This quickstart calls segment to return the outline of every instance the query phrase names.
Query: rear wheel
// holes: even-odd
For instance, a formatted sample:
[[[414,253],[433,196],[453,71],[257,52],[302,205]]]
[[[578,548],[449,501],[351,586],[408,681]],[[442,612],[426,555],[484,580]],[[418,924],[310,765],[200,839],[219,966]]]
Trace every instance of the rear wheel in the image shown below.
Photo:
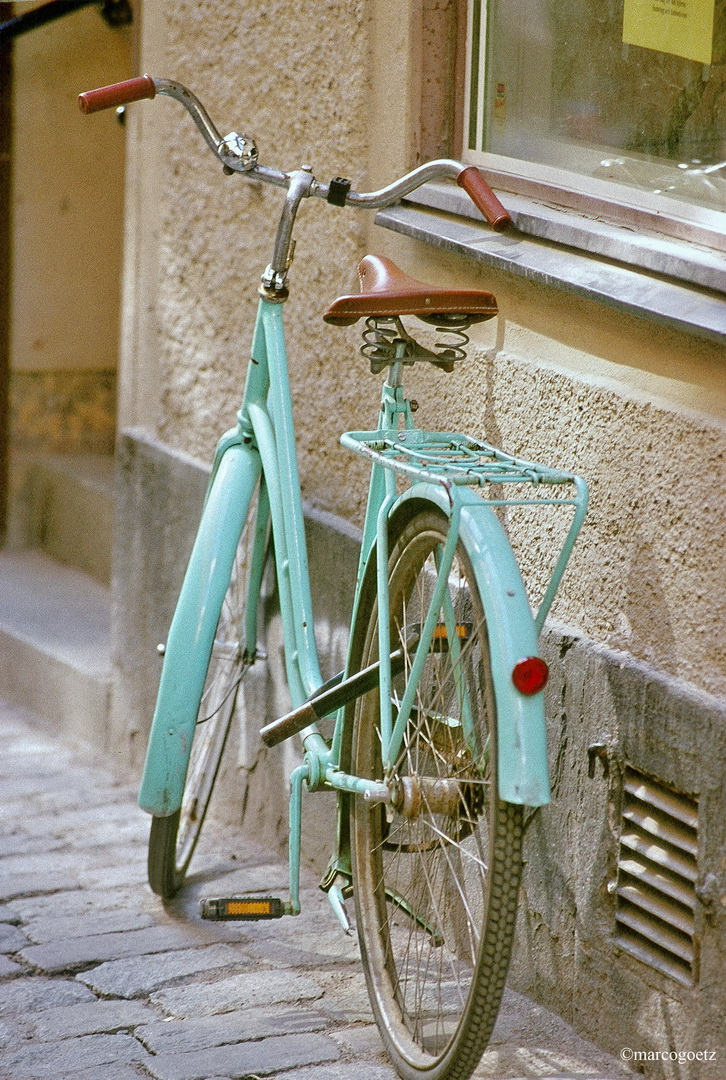
[[[437,629],[420,679],[399,754],[388,777],[384,777],[381,750],[379,693],[373,692],[358,700],[355,707],[351,772],[370,779],[393,781],[394,807],[369,807],[357,798],[352,813],[351,841],[358,934],[372,1006],[386,1047],[400,1075],[408,1080],[465,1080],[476,1066],[489,1039],[498,1012],[511,953],[521,866],[522,808],[499,800],[497,786],[496,719],[486,619],[470,561],[459,541],[437,621]],[[392,541],[389,567],[391,650],[411,644],[427,616],[449,520],[433,508],[417,512]],[[378,650],[378,613],[374,602],[367,619],[361,667],[376,661]],[[391,710],[394,724],[414,656],[412,651],[402,674],[393,680]]]
[[[153,892],[165,898],[171,897],[182,884],[201,833],[235,712],[240,684],[254,659],[256,638],[246,645],[245,618],[251,574],[261,578],[262,562],[257,553],[266,551],[267,512],[265,504],[260,514],[259,487],[251,502],[236,554],[230,582],[223,603],[206,674],[188,766],[181,808],[168,817],[153,817],[148,852],[148,879]]]

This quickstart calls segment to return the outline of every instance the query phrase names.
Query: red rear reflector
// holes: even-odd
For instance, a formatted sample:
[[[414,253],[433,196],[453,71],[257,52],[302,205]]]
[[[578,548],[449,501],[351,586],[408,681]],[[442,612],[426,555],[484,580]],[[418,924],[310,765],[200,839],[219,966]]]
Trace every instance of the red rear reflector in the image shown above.
[[[549,671],[546,663],[540,657],[529,657],[518,662],[512,672],[512,680],[516,688],[525,695],[532,695],[542,690],[548,681]]]

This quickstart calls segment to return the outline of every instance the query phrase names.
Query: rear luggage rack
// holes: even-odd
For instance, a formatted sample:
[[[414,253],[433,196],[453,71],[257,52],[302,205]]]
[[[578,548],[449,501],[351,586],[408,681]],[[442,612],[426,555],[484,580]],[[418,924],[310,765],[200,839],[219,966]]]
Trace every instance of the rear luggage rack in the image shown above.
[[[415,428],[392,430],[346,432],[340,439],[342,445],[376,464],[415,481],[451,486],[466,486],[480,489],[487,505],[492,507],[525,506],[572,507],[573,518],[535,617],[536,630],[540,632],[550,608],[587,510],[588,493],[585,481],[577,475],[534,463],[508,454],[482,441],[457,433],[426,432]],[[519,485],[509,496],[493,485]],[[565,488],[569,485],[572,490],[556,494],[542,489]]]
[[[578,476],[537,464],[510,455],[486,443],[461,434],[425,432],[417,429],[347,432],[340,437],[342,445],[384,467],[418,481],[484,487],[494,484],[565,485],[578,483]],[[578,505],[579,494],[572,498],[537,498],[537,502]],[[532,497],[494,500],[495,504],[531,503]]]

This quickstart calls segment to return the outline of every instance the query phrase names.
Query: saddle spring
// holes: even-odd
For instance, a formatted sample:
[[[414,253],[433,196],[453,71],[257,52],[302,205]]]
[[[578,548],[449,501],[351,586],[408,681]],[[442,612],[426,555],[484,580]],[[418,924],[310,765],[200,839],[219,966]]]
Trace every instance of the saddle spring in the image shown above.
[[[440,314],[422,319],[434,327],[440,333],[444,333],[454,340],[435,342],[433,351],[424,347],[411,336],[403,325],[399,316],[372,316],[367,318],[363,333],[364,343],[359,350],[369,360],[372,373],[377,374],[388,365],[398,360],[406,364],[412,364],[418,360],[425,360],[446,371],[452,371],[455,363],[465,358],[469,338],[466,332],[472,322],[467,315],[451,314]],[[399,350],[402,343],[405,347],[402,356]]]

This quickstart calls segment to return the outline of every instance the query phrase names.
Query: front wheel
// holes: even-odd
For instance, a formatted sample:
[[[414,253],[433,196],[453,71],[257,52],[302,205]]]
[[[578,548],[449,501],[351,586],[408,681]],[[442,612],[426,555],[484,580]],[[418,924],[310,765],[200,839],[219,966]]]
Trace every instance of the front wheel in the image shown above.
[[[208,809],[235,712],[240,685],[255,656],[256,638],[246,643],[245,618],[250,590],[255,596],[261,577],[267,543],[267,504],[258,487],[250,505],[236,553],[229,585],[223,603],[215,635],[200,702],[186,777],[181,808],[168,817],[152,817],[148,851],[148,880],[153,891],[164,898],[170,898],[181,886],[195,850]]]
[[[373,691],[356,702],[352,738],[352,774],[375,780],[388,779],[399,794],[392,807],[372,807],[356,799],[351,822],[353,878],[359,938],[371,1003],[384,1043],[399,1074],[407,1080],[465,1080],[475,1068],[488,1041],[498,1013],[512,948],[521,865],[522,808],[499,800],[497,782],[496,715],[486,618],[470,560],[459,540],[430,647],[399,752],[386,778],[382,764],[379,693]],[[408,648],[427,617],[449,520],[433,507],[417,512],[392,539],[388,573],[391,649]],[[362,667],[378,659],[378,611],[374,597],[364,626]],[[393,679],[390,708],[394,724],[414,656],[411,652],[401,675]]]

